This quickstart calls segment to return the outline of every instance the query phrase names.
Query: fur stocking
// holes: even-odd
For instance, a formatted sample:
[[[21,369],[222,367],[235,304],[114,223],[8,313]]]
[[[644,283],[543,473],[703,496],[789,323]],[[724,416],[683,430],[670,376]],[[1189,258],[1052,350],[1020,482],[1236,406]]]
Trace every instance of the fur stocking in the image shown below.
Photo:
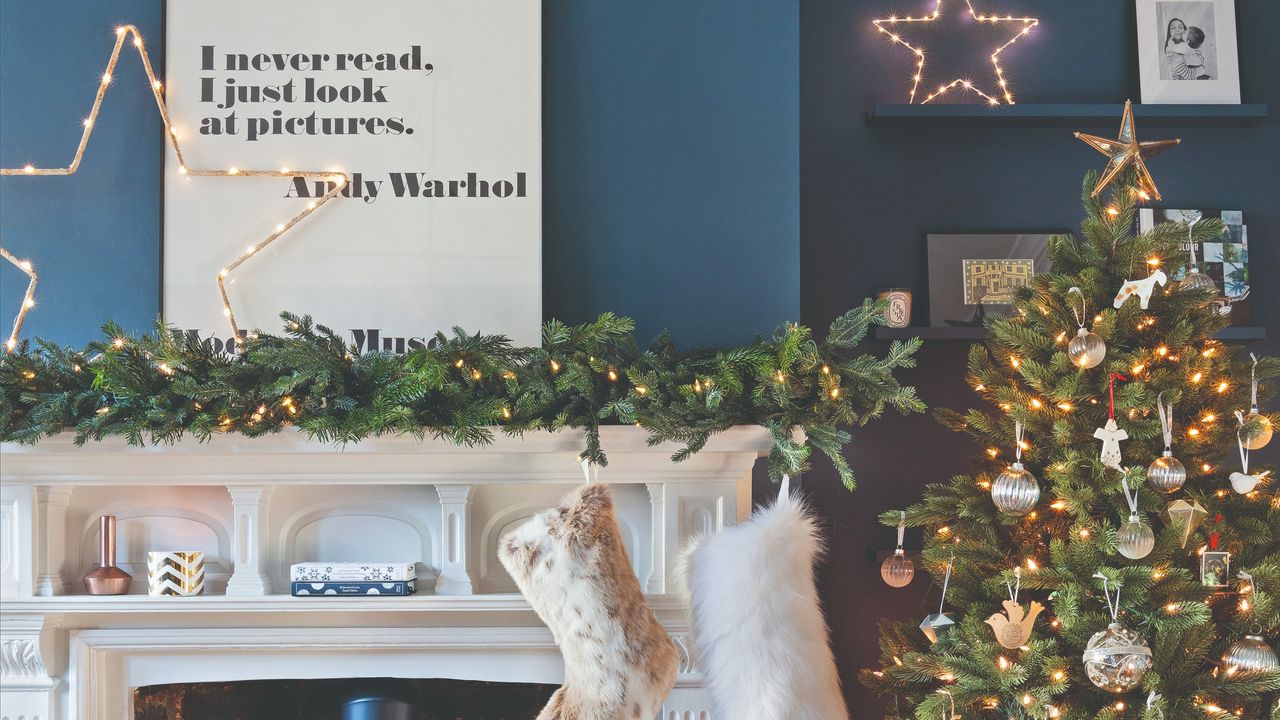
[[[813,577],[813,565],[823,548],[816,526],[800,500],[793,498],[785,486],[775,505],[758,510],[749,521],[706,538],[685,552],[686,582],[691,593],[695,644],[714,700],[718,718],[737,720],[844,720],[848,717]]]
[[[643,595],[623,546],[608,486],[591,483],[569,493],[556,508],[538,514],[500,539],[498,558],[553,635],[564,657],[565,679],[537,720],[653,720],[674,685],[679,659],[675,644],[655,619]]]

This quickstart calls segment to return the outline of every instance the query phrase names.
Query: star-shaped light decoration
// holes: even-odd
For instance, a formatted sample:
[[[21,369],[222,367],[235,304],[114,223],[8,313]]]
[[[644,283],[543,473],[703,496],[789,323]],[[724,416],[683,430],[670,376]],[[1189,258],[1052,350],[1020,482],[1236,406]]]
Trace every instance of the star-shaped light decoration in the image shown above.
[[[23,325],[26,316],[35,303],[34,297],[35,289],[38,283],[38,277],[31,263],[26,260],[20,260],[4,248],[0,246],[0,256],[12,264],[29,277],[29,281],[18,312],[14,320],[10,334],[5,343],[5,353],[12,353],[17,345],[17,339]]]
[[[999,61],[1002,51],[1032,30],[1040,22],[1036,18],[1008,15],[1002,16],[992,13],[981,13],[975,10],[971,0],[964,0],[969,14],[978,25],[991,25],[998,28],[1006,24],[1010,26],[1012,35],[990,50],[990,61],[994,69],[997,89],[982,90],[970,78],[947,78],[947,68],[939,69],[938,74],[942,79],[937,88],[922,100],[921,104],[929,102],[952,89],[959,87],[978,95],[991,105],[1014,104],[1013,94]],[[892,41],[905,47],[916,56],[916,63],[912,71],[908,102],[915,103],[918,89],[925,81],[926,73],[925,52],[920,43],[914,40],[909,41],[903,37],[903,31],[917,27],[927,27],[937,21],[942,15],[944,0],[935,0],[933,10],[921,16],[890,17],[873,20],[873,25]],[[951,0],[951,5],[958,5],[958,0]]]
[[[1138,142],[1136,135],[1131,100],[1125,103],[1118,139],[1114,140],[1078,132],[1074,133],[1077,138],[1109,157],[1107,166],[1091,194],[1095,198],[1131,164],[1136,170],[1139,196],[1142,200],[1162,199],[1145,164],[1146,159],[1180,143],[1180,138],[1165,140]]]
[[[224,312],[236,338],[241,335],[223,282],[227,275],[323,205],[338,195],[349,179],[345,173],[333,171],[297,171],[286,168],[275,170],[244,170],[234,167],[224,170],[198,169],[187,166],[178,137],[178,132],[171,122],[164,96],[164,86],[155,74],[139,30],[133,24],[115,28],[116,41],[105,72],[102,76],[90,114],[83,122],[84,129],[72,161],[67,167],[39,168],[29,164],[21,168],[0,168],[0,175],[53,176],[68,176],[77,171],[89,141],[105,95],[126,39],[132,36],[132,45],[136,48],[148,79],[171,145],[178,161],[178,172],[187,177],[298,177],[327,180],[330,188],[325,194],[309,203],[304,210],[287,221],[276,226],[275,231],[260,242],[252,245],[217,274],[216,281]],[[26,309],[24,306],[17,320],[9,342],[16,343],[16,336]],[[31,300],[35,276],[29,273],[33,279],[26,300]]]

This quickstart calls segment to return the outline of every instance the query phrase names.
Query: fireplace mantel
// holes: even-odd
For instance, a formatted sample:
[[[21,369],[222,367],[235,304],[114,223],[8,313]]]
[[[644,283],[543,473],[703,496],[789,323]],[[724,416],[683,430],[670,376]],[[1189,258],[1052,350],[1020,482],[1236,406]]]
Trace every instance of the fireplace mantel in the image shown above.
[[[296,430],[260,438],[217,436],[211,440],[132,448],[118,438],[77,447],[69,434],[45,439],[35,446],[0,446],[0,703],[5,717],[47,720],[131,716],[131,688],[158,683],[311,677],[389,676],[556,682],[561,674],[560,656],[548,633],[496,561],[496,539],[508,528],[553,503],[584,476],[576,456],[585,444],[579,431],[533,432],[514,439],[496,430],[491,445],[461,448],[445,441],[390,436],[342,446],[312,441]],[[610,483],[630,558],[657,616],[683,648],[689,647],[687,605],[672,590],[669,573],[683,544],[694,535],[717,531],[749,514],[751,468],[772,444],[767,430],[744,426],[721,433],[688,461],[671,463],[677,445],[648,446],[646,432],[636,427],[605,427],[601,439],[610,464],[599,470],[599,481]],[[305,560],[372,558],[417,560],[420,594],[405,598],[294,598],[287,595],[288,565]],[[209,595],[191,598],[150,597],[145,594],[145,551],[167,549],[205,549]],[[136,577],[130,596],[85,596],[79,579],[94,562],[96,517],[115,513],[121,538],[117,562]],[[695,661],[686,651],[677,686],[661,718],[711,717]]]

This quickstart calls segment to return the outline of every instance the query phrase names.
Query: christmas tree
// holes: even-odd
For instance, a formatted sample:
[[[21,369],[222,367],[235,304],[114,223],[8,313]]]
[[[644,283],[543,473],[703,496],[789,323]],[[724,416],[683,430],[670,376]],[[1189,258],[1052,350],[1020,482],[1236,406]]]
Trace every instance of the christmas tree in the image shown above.
[[[1280,506],[1271,477],[1255,465],[1244,469],[1244,446],[1263,444],[1272,417],[1252,415],[1251,375],[1257,374],[1264,405],[1280,366],[1274,359],[1253,360],[1244,348],[1214,339],[1229,320],[1220,312],[1212,286],[1176,272],[1187,265],[1189,244],[1213,240],[1223,231],[1219,220],[1166,224],[1135,235],[1137,205],[1151,195],[1131,168],[1095,197],[1096,173],[1084,178],[1082,237],[1059,235],[1050,240],[1051,269],[1017,291],[1012,316],[989,321],[990,339],[969,352],[968,379],[986,409],[938,413],[944,423],[977,439],[985,450],[974,474],[927,486],[922,502],[905,510],[904,525],[925,528],[921,562],[940,588],[951,569],[943,599],[948,618],[932,617],[935,643],[917,628],[918,619],[881,624],[882,667],[863,671],[862,681],[890,699],[890,718],[1141,718],[1148,720],[1280,717],[1280,675],[1271,652],[1280,630]],[[886,512],[881,521],[898,527],[901,514]],[[920,616],[938,609],[938,590]]]

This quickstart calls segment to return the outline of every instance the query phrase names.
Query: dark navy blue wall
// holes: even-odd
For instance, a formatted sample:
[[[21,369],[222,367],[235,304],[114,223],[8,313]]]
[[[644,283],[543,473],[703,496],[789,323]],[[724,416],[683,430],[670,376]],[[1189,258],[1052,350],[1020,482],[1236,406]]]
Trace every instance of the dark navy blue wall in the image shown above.
[[[1072,127],[868,127],[863,114],[874,104],[904,102],[910,55],[877,34],[870,20],[895,12],[901,16],[934,5],[926,0],[805,0],[801,5],[802,320],[819,327],[861,297],[883,287],[912,287],[921,301],[926,284],[924,234],[929,229],[1079,228],[1079,182],[1089,168],[1100,168],[1104,158],[1072,137]],[[968,469],[973,448],[926,416],[890,417],[857,433],[848,455],[859,474],[859,492],[846,494],[825,467],[804,478],[831,527],[831,558],[821,577],[846,690],[859,717],[880,717],[876,702],[856,682],[857,669],[877,659],[875,623],[882,616],[920,621],[929,610],[920,601],[927,582],[922,572],[908,590],[892,591],[879,581],[872,550],[893,548],[892,531],[875,523],[878,512],[917,501],[926,482],[941,482]],[[1183,145],[1151,161],[1151,169],[1168,204],[1242,209],[1249,231],[1255,322],[1266,326],[1273,339],[1257,347],[1275,352],[1280,324],[1280,242],[1280,118],[1280,48],[1273,39],[1280,22],[1280,5],[1272,0],[1237,0],[1244,101],[1272,104],[1272,118],[1248,128],[1160,128],[1138,121],[1139,138],[1183,137]],[[975,6],[1001,14],[1026,12],[1042,20],[1034,35],[1005,57],[1019,102],[1121,102],[1139,98],[1136,65],[1134,3],[1115,1],[975,0]],[[966,344],[932,342],[922,350],[919,369],[907,375],[931,406],[962,407],[972,400],[964,381]],[[1083,130],[1106,136],[1117,131],[1119,120]],[[927,309],[916,305],[915,322],[927,324]],[[931,37],[926,47],[937,50],[947,37]],[[937,589],[929,596],[936,610]]]
[[[659,0],[655,2],[545,0],[544,7],[544,124],[545,128],[544,315],[578,322],[608,309],[636,318],[641,339],[668,327],[682,344],[740,342],[799,315],[798,4],[793,0]],[[82,168],[69,178],[6,178],[0,182],[0,238],[13,252],[34,262],[40,275],[39,304],[24,332],[77,344],[95,335],[99,322],[111,317],[134,329],[147,328],[158,312],[161,152],[161,126],[136,56],[125,52]],[[0,4],[0,166],[69,164],[118,23],[138,23],[158,62],[162,57],[162,3],[158,0],[88,3],[78,0]],[[17,306],[24,284],[17,270],[0,267],[0,311]]]

